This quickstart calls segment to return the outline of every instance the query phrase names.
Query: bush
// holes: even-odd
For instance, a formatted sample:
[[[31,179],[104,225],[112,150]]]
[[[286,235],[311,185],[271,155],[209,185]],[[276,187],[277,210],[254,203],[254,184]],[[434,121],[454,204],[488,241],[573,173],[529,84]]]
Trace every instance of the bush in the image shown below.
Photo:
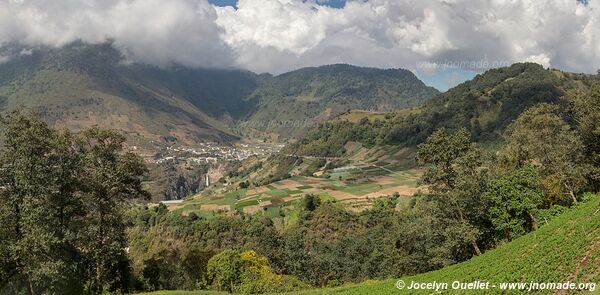
[[[212,257],[208,262],[207,273],[208,280],[213,288],[220,291],[224,291],[233,292],[235,286],[240,285],[244,266],[244,263],[238,253],[233,250],[228,249]]]
[[[275,274],[271,268],[267,257],[260,256],[253,250],[247,251],[239,254],[233,250],[226,250],[211,258],[208,264],[208,281],[214,290],[234,292],[249,294],[269,293],[293,291],[310,287],[295,277]],[[204,282],[200,282],[196,285],[200,287],[205,286]]]

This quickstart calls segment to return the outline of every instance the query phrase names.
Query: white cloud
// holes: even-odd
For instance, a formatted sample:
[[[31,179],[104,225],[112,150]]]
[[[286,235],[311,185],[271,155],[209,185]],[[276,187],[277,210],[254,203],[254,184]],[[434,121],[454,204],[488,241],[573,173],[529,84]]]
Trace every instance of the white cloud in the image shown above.
[[[537,63],[542,65],[545,67],[549,67],[550,65],[550,59],[546,54],[542,53],[543,54],[536,55],[532,55],[526,58],[524,61]]]
[[[418,63],[469,65],[482,59],[493,65],[524,61],[535,61],[545,65],[573,71],[595,72],[600,66],[600,1],[590,1],[586,6],[574,0],[541,1],[537,0],[437,0],[425,1],[403,0],[362,0],[350,1],[341,9],[317,5],[318,0],[239,0],[237,8],[212,6],[205,0],[9,0],[0,0],[0,42],[19,41],[26,44],[59,46],[79,39],[94,43],[114,40],[114,44],[136,60],[156,64],[180,63],[192,66],[228,67],[233,65],[254,71],[278,73],[301,67],[340,62],[379,67],[402,67],[418,71]]]
[[[239,65],[253,70],[279,72],[307,65],[338,62],[346,62],[370,66],[415,68],[418,62],[463,64],[467,65],[484,59],[491,65],[505,64],[520,61],[531,61],[575,71],[593,71],[600,66],[599,14],[600,8],[597,1],[592,1],[586,6],[574,0],[541,1],[533,0],[492,1],[464,0],[429,1],[387,0],[351,1],[342,10],[291,0],[239,0],[238,9],[228,8],[218,8],[218,23],[224,30],[223,39],[235,50]]]
[[[262,47],[272,47],[280,51],[289,51],[296,54],[301,54],[318,45],[326,36],[325,30],[332,24],[333,18],[325,19],[328,15],[325,9],[320,13],[314,13],[314,4],[298,1],[275,1],[253,0],[243,0],[238,3],[237,10],[232,7],[218,8],[219,18],[217,22],[227,33],[223,35],[224,40],[234,48],[240,48],[250,45],[258,45]]]
[[[0,55],[0,64],[4,63],[8,61],[9,61],[10,57],[6,56]]]
[[[116,47],[125,51],[138,61],[161,65],[172,63],[180,63],[192,66],[223,67],[232,65],[234,59],[230,48],[224,44],[220,37],[221,30],[216,24],[217,15],[214,7],[205,0],[171,0],[167,1],[153,0],[61,0],[52,1],[39,0],[13,0],[0,2],[0,42],[18,41],[27,45],[40,45],[61,46],[77,40],[93,43],[100,43],[113,40]]]

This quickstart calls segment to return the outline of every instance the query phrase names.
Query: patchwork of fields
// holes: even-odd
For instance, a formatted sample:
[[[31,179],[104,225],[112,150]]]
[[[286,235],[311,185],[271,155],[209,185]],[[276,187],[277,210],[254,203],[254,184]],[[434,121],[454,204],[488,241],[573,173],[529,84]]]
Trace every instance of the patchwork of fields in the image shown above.
[[[420,190],[418,182],[422,171],[415,169],[395,172],[383,167],[371,165],[371,166],[340,168],[327,172],[319,177],[308,177],[298,176],[272,183],[268,185],[222,193],[205,192],[187,200],[180,204],[171,205],[170,209],[186,214],[193,212],[201,216],[208,217],[219,212],[240,211],[249,214],[260,212],[272,218],[285,217],[293,220],[299,201],[307,194],[319,195],[324,200],[336,200],[352,210],[361,210],[370,206],[375,199],[397,193],[402,196],[401,200],[408,201],[409,197]]]

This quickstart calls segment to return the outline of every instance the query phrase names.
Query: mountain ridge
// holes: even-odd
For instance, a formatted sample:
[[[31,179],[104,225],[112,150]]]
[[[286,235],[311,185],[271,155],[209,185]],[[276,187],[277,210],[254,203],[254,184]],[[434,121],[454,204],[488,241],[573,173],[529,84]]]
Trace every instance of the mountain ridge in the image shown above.
[[[465,128],[472,134],[474,140],[489,143],[501,141],[504,131],[509,124],[528,108],[540,103],[551,103],[569,107],[573,97],[583,94],[594,84],[599,82],[599,76],[564,72],[559,70],[547,69],[540,65],[532,63],[518,63],[509,67],[494,69],[478,75],[474,78],[431,98],[418,108],[400,110],[383,115],[377,120],[359,120],[355,118],[354,123],[347,120],[332,120],[308,132],[306,136],[297,142],[287,146],[285,152],[289,154],[320,156],[341,156],[345,144],[350,141],[358,141],[369,146],[391,144],[399,144],[407,146],[415,146],[422,142],[437,129],[442,128],[453,130]]]
[[[258,101],[258,110],[245,119],[250,122],[264,123],[273,121],[284,122],[301,122],[307,118],[314,122],[323,122],[333,118],[347,111],[355,109],[382,112],[417,106],[439,92],[432,87],[427,86],[410,71],[403,69],[381,69],[353,66],[345,64],[334,64],[317,67],[304,68],[272,77],[264,82],[249,98]],[[305,134],[307,130],[274,126],[265,130],[286,134],[290,133],[295,137],[299,137]]]
[[[173,139],[186,143],[202,141],[235,141],[248,131],[240,122],[288,120],[321,122],[350,109],[356,108],[368,110],[391,109],[419,104],[438,91],[427,86],[409,71],[403,70],[364,68],[347,65],[334,65],[301,69],[275,76],[234,69],[193,69],[175,65],[165,68],[128,62],[126,57],[109,43],[94,45],[77,42],[59,48],[43,47],[27,50],[16,45],[4,48],[2,53],[12,57],[0,65],[0,106],[4,111],[21,106],[41,114],[42,118],[60,127],[79,129],[93,125],[125,131],[129,137],[157,142]],[[279,128],[258,127],[257,132],[273,132],[284,139],[302,135],[307,129],[301,128],[291,131]]]

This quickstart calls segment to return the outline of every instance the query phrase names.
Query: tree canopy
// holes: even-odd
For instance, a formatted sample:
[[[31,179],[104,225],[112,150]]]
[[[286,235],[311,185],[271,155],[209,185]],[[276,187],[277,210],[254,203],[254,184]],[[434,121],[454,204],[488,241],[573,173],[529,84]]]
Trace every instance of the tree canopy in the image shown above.
[[[126,239],[122,207],[130,200],[147,196],[141,186],[141,178],[146,171],[143,161],[137,156],[124,150],[125,137],[115,132],[94,128],[78,134],[51,129],[46,123],[18,112],[13,112],[2,118],[4,129],[4,140],[0,162],[0,223],[4,225],[0,230],[0,254],[2,258],[0,266],[0,287],[15,291],[25,287],[30,294],[54,293],[59,294],[79,294],[86,292],[97,294],[107,291],[128,291],[128,260],[125,253]]]

